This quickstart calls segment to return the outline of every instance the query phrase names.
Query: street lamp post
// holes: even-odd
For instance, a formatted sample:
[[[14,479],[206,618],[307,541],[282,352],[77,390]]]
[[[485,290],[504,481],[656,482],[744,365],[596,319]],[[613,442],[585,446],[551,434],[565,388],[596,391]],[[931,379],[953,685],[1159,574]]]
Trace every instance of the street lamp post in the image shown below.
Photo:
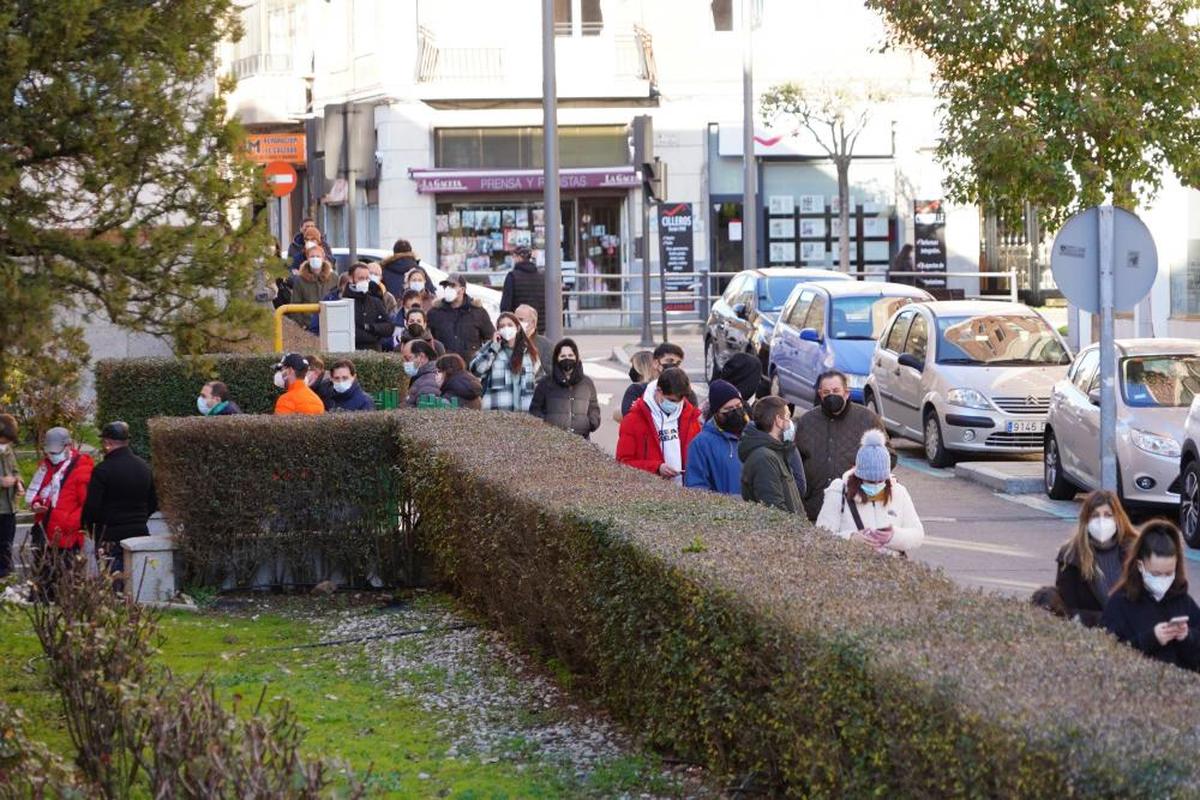
[[[545,254],[545,335],[552,343],[562,339],[561,234],[561,219],[557,127],[556,68],[554,38],[554,0],[542,0],[543,124],[544,158]]]
[[[753,33],[755,0],[743,0],[742,12],[743,38],[743,157],[744,162],[742,231],[743,241],[743,269],[750,269],[756,266],[758,208],[757,203],[757,176],[754,143],[754,103],[753,80]]]

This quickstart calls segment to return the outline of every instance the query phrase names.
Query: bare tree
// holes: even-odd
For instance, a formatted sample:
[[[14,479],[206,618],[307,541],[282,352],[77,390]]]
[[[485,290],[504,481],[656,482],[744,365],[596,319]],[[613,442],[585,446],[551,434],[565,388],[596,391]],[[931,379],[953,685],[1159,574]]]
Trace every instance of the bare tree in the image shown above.
[[[794,131],[807,130],[826,153],[835,166],[838,186],[839,234],[839,268],[847,273],[850,269],[850,217],[849,170],[858,139],[869,122],[873,104],[884,99],[881,90],[871,88],[855,91],[843,85],[803,85],[796,83],[787,83],[768,89],[761,101],[761,111],[768,124],[790,123]]]

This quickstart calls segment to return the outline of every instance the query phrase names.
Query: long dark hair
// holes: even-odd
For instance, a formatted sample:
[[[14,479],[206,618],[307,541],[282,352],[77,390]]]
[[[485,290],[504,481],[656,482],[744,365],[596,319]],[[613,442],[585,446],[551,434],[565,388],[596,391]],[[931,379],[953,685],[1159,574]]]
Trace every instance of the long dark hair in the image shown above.
[[[1106,490],[1096,490],[1086,496],[1081,506],[1075,533],[1067,543],[1065,556],[1068,562],[1077,564],[1085,580],[1092,581],[1096,579],[1098,571],[1095,558],[1096,549],[1088,532],[1088,524],[1096,510],[1107,505],[1111,509],[1116,527],[1117,546],[1123,551],[1129,551],[1136,538],[1136,532],[1116,493]]]
[[[535,362],[539,360],[539,354],[535,343],[526,335],[525,331],[518,318],[512,312],[504,312],[497,317],[497,329],[501,320],[508,319],[516,326],[517,334],[513,342],[513,353],[510,363],[511,372],[520,376],[524,371],[523,360],[525,353],[529,353],[531,360]]]
[[[1175,525],[1165,519],[1156,519],[1144,524],[1137,532],[1137,538],[1125,559],[1121,579],[1111,591],[1112,596],[1122,591],[1131,601],[1139,600],[1145,590],[1144,580],[1138,565],[1143,560],[1152,556],[1175,557],[1176,561],[1174,581],[1168,591],[1168,596],[1187,591],[1188,585],[1184,563],[1184,547],[1181,533]]]

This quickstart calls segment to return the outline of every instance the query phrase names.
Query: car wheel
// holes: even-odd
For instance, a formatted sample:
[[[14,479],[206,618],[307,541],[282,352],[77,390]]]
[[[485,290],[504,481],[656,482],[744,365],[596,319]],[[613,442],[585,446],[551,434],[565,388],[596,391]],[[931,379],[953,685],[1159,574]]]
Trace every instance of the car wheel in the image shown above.
[[[937,417],[936,411],[931,410],[926,413],[924,425],[926,458],[930,465],[937,468],[945,468],[953,465],[954,459],[945,446],[939,421]]]
[[[1060,451],[1054,433],[1049,431],[1044,443],[1044,487],[1048,497],[1055,500],[1072,500],[1078,491],[1077,487],[1068,480],[1063,471]]]
[[[875,393],[868,389],[864,391],[864,405],[874,412],[881,422],[883,421],[883,417],[881,408]]]
[[[1200,462],[1192,461],[1184,470],[1180,495],[1181,502],[1179,516],[1180,527],[1184,538],[1188,545],[1193,548],[1200,548]]]
[[[711,340],[706,340],[704,347],[704,358],[706,378],[709,383],[718,379],[719,377],[715,354],[712,345]]]

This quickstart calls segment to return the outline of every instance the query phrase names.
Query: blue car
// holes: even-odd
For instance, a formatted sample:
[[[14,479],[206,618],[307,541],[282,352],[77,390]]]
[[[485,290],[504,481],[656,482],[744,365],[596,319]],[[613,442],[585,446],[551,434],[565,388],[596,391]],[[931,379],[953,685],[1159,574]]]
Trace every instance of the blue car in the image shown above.
[[[863,403],[863,387],[870,370],[870,362],[880,332],[895,312],[906,304],[933,300],[931,295],[922,289],[908,285],[880,282],[839,282],[811,282],[795,288],[781,309],[770,343],[768,373],[772,393],[803,409],[816,405],[816,378],[824,371],[836,368],[849,376],[852,401]]]

